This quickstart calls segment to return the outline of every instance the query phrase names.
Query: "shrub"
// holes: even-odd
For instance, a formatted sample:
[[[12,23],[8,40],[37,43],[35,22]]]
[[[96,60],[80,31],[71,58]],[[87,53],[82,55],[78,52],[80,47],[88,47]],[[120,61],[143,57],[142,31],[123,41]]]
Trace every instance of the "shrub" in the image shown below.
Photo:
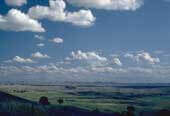
[[[64,102],[63,98],[60,98],[57,100],[59,104],[63,104]]]
[[[48,97],[42,96],[39,100],[39,104],[44,105],[49,105],[50,104],[48,100]]]

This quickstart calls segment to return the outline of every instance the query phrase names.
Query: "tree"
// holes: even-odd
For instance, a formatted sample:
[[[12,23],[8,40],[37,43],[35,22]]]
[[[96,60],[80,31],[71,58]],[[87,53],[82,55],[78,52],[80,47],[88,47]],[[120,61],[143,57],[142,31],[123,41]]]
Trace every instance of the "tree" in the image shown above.
[[[42,96],[39,100],[39,104],[44,105],[49,105],[50,104],[48,100],[48,97]]]
[[[128,106],[127,108],[128,112],[127,110],[127,116],[135,116],[135,112],[134,114],[135,110],[136,109],[132,106]]]
[[[63,104],[64,102],[63,98],[60,98],[57,100],[59,104]]]

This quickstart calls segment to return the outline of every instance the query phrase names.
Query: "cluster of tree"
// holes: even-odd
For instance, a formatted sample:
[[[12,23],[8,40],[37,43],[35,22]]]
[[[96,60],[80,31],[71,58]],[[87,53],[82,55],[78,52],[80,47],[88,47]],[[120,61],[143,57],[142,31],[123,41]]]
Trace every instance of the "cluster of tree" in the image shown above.
[[[70,89],[71,90],[76,89],[76,86],[67,86],[69,85],[65,86],[66,89]]]
[[[22,93],[29,92],[27,90],[13,90],[14,93]]]
[[[49,98],[45,96],[41,96],[43,97],[40,97],[39,102],[39,104],[44,105],[50,105],[50,103],[48,99]],[[62,98],[60,98],[56,101],[60,104],[63,104],[64,103],[64,99]]]

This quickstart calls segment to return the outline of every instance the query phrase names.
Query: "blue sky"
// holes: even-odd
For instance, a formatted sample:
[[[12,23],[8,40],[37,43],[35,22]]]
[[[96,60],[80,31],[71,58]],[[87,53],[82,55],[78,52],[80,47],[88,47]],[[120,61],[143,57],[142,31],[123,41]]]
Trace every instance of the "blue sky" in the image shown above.
[[[109,0],[93,0],[95,1],[87,0],[37,0],[1,0],[0,5],[0,80],[11,80],[20,81],[24,80],[39,81],[82,81],[97,81],[130,82],[153,82],[170,82],[170,49],[169,45],[170,41],[170,1],[166,0],[119,0],[115,1]]]

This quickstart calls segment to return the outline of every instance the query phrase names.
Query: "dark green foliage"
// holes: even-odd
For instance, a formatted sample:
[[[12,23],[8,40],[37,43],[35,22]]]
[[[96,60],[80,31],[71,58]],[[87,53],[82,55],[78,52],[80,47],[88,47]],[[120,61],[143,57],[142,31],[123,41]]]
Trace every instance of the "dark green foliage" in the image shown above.
[[[63,98],[60,98],[57,100],[59,104],[63,104],[64,102]]]
[[[74,86],[68,86],[68,85],[64,87],[67,89],[73,90],[77,88]]]
[[[39,103],[39,104],[44,105],[49,105],[50,104],[48,100],[48,97],[42,96],[41,98],[40,96]]]

